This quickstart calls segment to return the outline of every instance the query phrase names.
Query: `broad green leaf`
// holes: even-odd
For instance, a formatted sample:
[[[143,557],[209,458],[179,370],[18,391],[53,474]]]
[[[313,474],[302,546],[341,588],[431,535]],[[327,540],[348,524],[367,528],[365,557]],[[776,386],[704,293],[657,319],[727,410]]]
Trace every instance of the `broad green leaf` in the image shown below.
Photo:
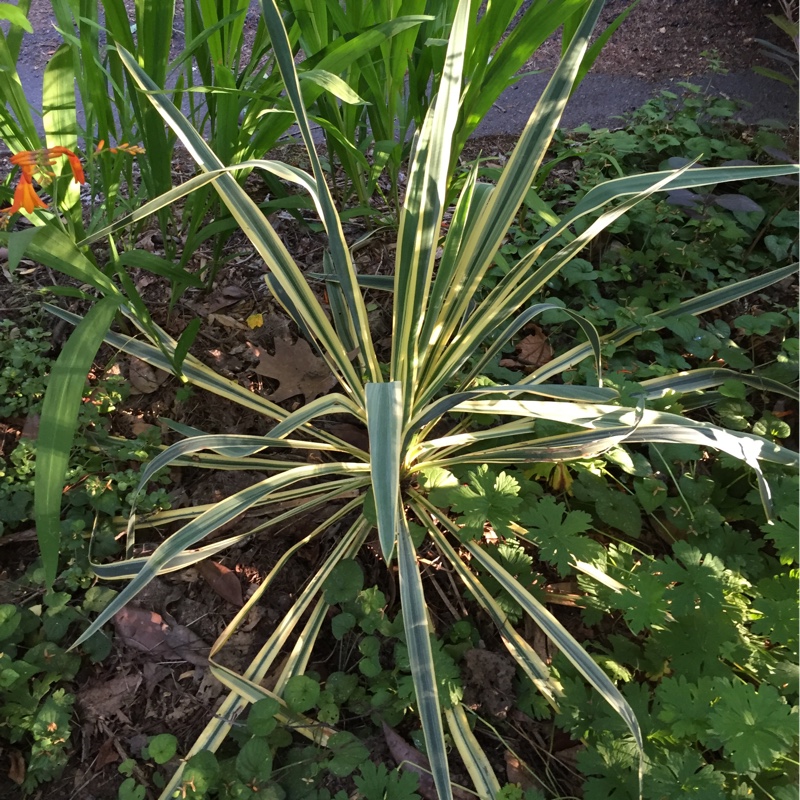
[[[22,8],[5,2],[0,4],[0,19],[4,19],[8,21],[13,25],[20,27],[28,33],[33,34],[34,30]]]
[[[319,699],[321,688],[319,682],[311,678],[304,675],[298,675],[288,680],[283,692],[283,696],[289,708],[296,712],[300,713],[305,712],[315,707]]]
[[[57,49],[45,68],[43,79],[43,124],[48,147],[64,146],[72,150],[77,150],[78,130],[76,112],[75,78],[70,47],[64,44]],[[57,167],[59,173],[62,167]]]
[[[367,383],[366,390],[367,425],[370,441],[370,469],[377,517],[379,538],[383,557],[388,564],[391,560],[396,540],[397,520],[400,513],[400,489],[401,449],[403,417],[402,388],[398,381],[386,383]]]
[[[119,298],[112,296],[102,300],[92,307],[67,341],[52,368],[43,405],[37,443],[36,476],[34,500],[37,536],[44,567],[46,584],[51,587],[56,577],[60,547],[60,522],[61,502],[70,451],[77,426],[78,414],[89,370],[119,305]]]
[[[314,83],[332,94],[343,102],[352,104],[369,105],[369,102],[365,100],[342,79],[338,76],[326,70],[318,69],[303,70],[299,75],[302,80],[306,80]]]

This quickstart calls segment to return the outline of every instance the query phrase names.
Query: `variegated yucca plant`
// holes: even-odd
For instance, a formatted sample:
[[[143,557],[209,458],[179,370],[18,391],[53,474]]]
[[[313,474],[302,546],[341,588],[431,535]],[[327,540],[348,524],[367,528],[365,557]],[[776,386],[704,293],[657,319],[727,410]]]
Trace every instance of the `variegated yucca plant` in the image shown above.
[[[608,181],[589,192],[483,297],[476,294],[539,168],[564,109],[603,0],[592,1],[495,186],[477,181],[477,166],[468,175],[443,242],[441,236],[452,136],[458,117],[471,1],[461,1],[452,24],[441,88],[415,139],[398,236],[393,287],[393,339],[388,371],[376,356],[362,289],[316,153],[285,29],[273,0],[262,0],[264,18],[310,160],[311,174],[268,160],[248,162],[301,186],[312,197],[328,235],[329,250],[324,259],[330,315],[273,228],[229,171],[242,165],[224,165],[132,59],[122,52],[127,69],[197,162],[202,174],[139,211],[142,216],[207,182],[212,184],[268,266],[267,285],[306,339],[318,349],[341,388],[291,412],[214,373],[193,356],[180,353],[184,379],[275,420],[267,437],[183,431],[187,437],[167,448],[143,470],[140,488],[163,466],[181,464],[217,469],[246,469],[270,476],[220,502],[160,513],[140,524],[185,523],[148,557],[133,557],[136,520],[129,521],[127,560],[95,566],[100,578],[130,581],[79,640],[92,635],[157,575],[187,566],[312,509],[336,508],[323,523],[288,550],[212,647],[209,667],[230,693],[190,752],[217,748],[245,706],[270,693],[279,699],[288,679],[304,671],[328,610],[322,588],[339,561],[357,556],[374,526],[365,514],[365,499],[373,497],[380,549],[387,564],[396,563],[403,620],[416,693],[416,704],[439,797],[453,797],[445,744],[445,726],[461,754],[480,798],[494,798],[500,785],[459,706],[441,713],[430,640],[434,633],[409,523],[419,524],[477,604],[496,625],[500,637],[522,671],[554,706],[560,690],[533,648],[507,618],[470,564],[497,580],[626,723],[641,752],[642,734],[632,709],[610,679],[566,629],[476,541],[462,542],[449,516],[429,501],[416,478],[465,464],[555,462],[591,457],[624,443],[657,442],[689,443],[723,451],[744,461],[755,470],[767,510],[770,493],[759,468],[760,459],[797,467],[797,455],[765,439],[647,408],[648,401],[670,392],[700,392],[734,376],[729,370],[705,369],[640,383],[638,408],[619,405],[613,389],[560,383],[559,374],[587,357],[599,361],[604,346],[624,343],[640,331],[633,325],[600,337],[590,325],[570,312],[582,331],[581,342],[510,386],[488,386],[477,378],[521,326],[555,305],[535,301],[541,287],[608,225],[655,191],[798,173],[797,166],[702,168],[640,175]],[[341,520],[347,523],[331,552],[251,664],[239,675],[214,659],[295,552]],[[658,315],[665,324],[680,314],[700,314],[790,276],[795,265],[693,298]],[[108,332],[108,344],[166,370],[180,344],[150,325],[141,327],[150,342]],[[117,304],[135,323],[139,314],[117,294],[79,330],[67,357],[79,362]],[[348,415],[369,430],[369,452],[334,436],[323,424],[331,415]],[[222,526],[256,506],[275,515],[245,532],[201,544]],[[42,452],[41,524],[52,521],[59,488],[46,451]],[[332,732],[329,726],[296,716],[283,704],[284,717],[322,744]],[[600,215],[554,254],[544,259],[545,248],[579,219]],[[272,694],[259,685],[291,638],[292,643]],[[58,452],[58,406],[52,403],[43,435],[52,452]],[[572,426],[570,432],[536,439],[535,421],[552,419]],[[281,458],[281,451],[321,451],[322,464]],[[787,393],[786,387],[752,376],[740,377],[752,386]],[[612,584],[599,570],[576,561],[575,568]],[[161,795],[170,798],[181,785],[180,769]],[[481,426],[469,426],[476,414],[485,416]],[[485,414],[498,421],[487,428]]]

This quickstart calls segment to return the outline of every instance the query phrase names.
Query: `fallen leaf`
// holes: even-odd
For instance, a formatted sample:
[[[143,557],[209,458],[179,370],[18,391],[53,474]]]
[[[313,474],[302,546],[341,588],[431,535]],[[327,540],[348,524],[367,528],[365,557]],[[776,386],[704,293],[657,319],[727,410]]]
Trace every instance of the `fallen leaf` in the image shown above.
[[[158,660],[182,660],[196,665],[205,666],[208,660],[204,654],[209,652],[209,647],[193,631],[177,623],[169,624],[156,612],[131,606],[127,606],[114,616],[113,620],[117,634],[125,644]]]
[[[119,717],[122,709],[130,705],[141,683],[141,676],[137,674],[116,676],[100,684],[78,692],[77,701],[85,719],[90,722],[96,722],[102,719],[111,719]]]
[[[275,354],[271,355],[264,350],[255,347],[251,348],[259,358],[259,362],[254,369],[255,373],[275,379],[280,383],[279,388],[267,398],[273,402],[279,402],[298,395],[303,395],[306,403],[331,390],[338,381],[324,360],[315,355],[309,343],[300,338],[293,344],[285,339],[276,337],[274,341]]]
[[[529,789],[538,788],[538,783],[529,767],[509,751],[505,751],[505,755],[507,781],[512,784],[518,784],[525,792]]]
[[[251,329],[259,328],[263,326],[264,322],[263,314],[259,313],[254,313],[247,317],[246,322],[247,326]]]
[[[137,416],[131,420],[131,430],[134,435],[138,436],[154,429],[154,425],[144,422],[142,418]]]
[[[419,779],[418,793],[427,800],[438,800],[438,795],[432,775],[428,758],[418,750],[409,744],[389,726],[384,721],[383,731],[386,742],[393,759],[400,768],[418,775]],[[472,800],[474,795],[463,790],[457,786],[453,786],[453,800]]]
[[[208,321],[212,323],[216,322],[226,327],[238,330],[248,330],[248,327],[240,321],[228,315],[212,313],[208,315]]]
[[[10,766],[8,772],[8,776],[15,784],[20,785],[24,782],[25,778],[26,770],[25,760],[20,751],[13,749],[9,751]]]
[[[94,769],[99,770],[109,764],[115,763],[120,760],[120,756],[115,747],[115,741],[114,737],[110,737],[101,745],[94,763]]]
[[[235,573],[220,563],[206,559],[197,565],[198,572],[214,591],[223,599],[237,607],[240,607],[244,604],[241,585]]]
[[[139,394],[148,394],[153,392],[161,386],[169,376],[166,372],[152,367],[148,364],[136,358],[131,358],[129,368],[128,378],[132,389],[132,393]]]
[[[553,356],[553,351],[547,341],[547,338],[538,326],[534,326],[534,333],[525,337],[516,345],[517,357],[520,362],[529,366],[538,367],[549,362]]]
[[[207,298],[203,308],[200,312],[202,316],[215,313],[226,307],[233,305],[248,296],[247,292],[239,287],[234,285],[230,285],[217,290]]]
[[[178,623],[168,615],[165,615],[168,625],[165,636],[165,642],[175,655],[196,666],[208,666],[207,655],[211,648],[191,629]]]

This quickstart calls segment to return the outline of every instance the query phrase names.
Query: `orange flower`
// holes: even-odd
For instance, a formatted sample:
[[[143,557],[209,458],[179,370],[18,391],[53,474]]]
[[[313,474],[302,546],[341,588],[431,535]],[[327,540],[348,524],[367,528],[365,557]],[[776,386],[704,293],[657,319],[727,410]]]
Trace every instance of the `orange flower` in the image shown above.
[[[47,204],[39,198],[33,184],[34,175],[41,184],[42,178],[51,179],[55,176],[51,168],[56,158],[63,156],[68,159],[74,180],[78,183],[85,183],[85,176],[79,157],[67,147],[58,146],[32,151],[20,151],[10,158],[11,163],[19,167],[21,173],[19,181],[15,189],[12,206],[0,210],[0,227],[7,225],[9,217],[22,209],[29,214],[36,208],[48,208]]]
[[[15,190],[12,206],[5,211],[10,214],[14,214],[20,210],[24,210],[29,214],[33,212],[34,208],[48,208],[47,204],[42,201],[38,196],[35,190],[31,179],[27,174],[23,173]]]
[[[132,156],[146,153],[145,149],[137,145],[131,145],[126,142],[114,147],[109,147],[107,151],[115,154],[122,152]],[[99,153],[105,149],[105,140],[100,139],[96,148],[95,153]]]
[[[11,163],[19,167],[23,175],[32,178],[36,172],[52,177],[53,173],[50,167],[54,164],[57,157],[64,156],[68,159],[74,179],[77,183],[85,183],[85,177],[79,157],[67,147],[57,146],[52,148],[30,151],[21,151],[11,157]]]

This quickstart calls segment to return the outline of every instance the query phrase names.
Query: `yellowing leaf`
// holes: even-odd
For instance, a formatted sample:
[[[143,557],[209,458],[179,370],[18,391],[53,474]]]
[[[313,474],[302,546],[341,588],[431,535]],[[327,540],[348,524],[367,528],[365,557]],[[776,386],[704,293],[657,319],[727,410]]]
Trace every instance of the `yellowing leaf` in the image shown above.
[[[260,313],[254,313],[247,317],[246,322],[247,326],[251,329],[254,329],[262,327],[264,323],[263,315]]]

